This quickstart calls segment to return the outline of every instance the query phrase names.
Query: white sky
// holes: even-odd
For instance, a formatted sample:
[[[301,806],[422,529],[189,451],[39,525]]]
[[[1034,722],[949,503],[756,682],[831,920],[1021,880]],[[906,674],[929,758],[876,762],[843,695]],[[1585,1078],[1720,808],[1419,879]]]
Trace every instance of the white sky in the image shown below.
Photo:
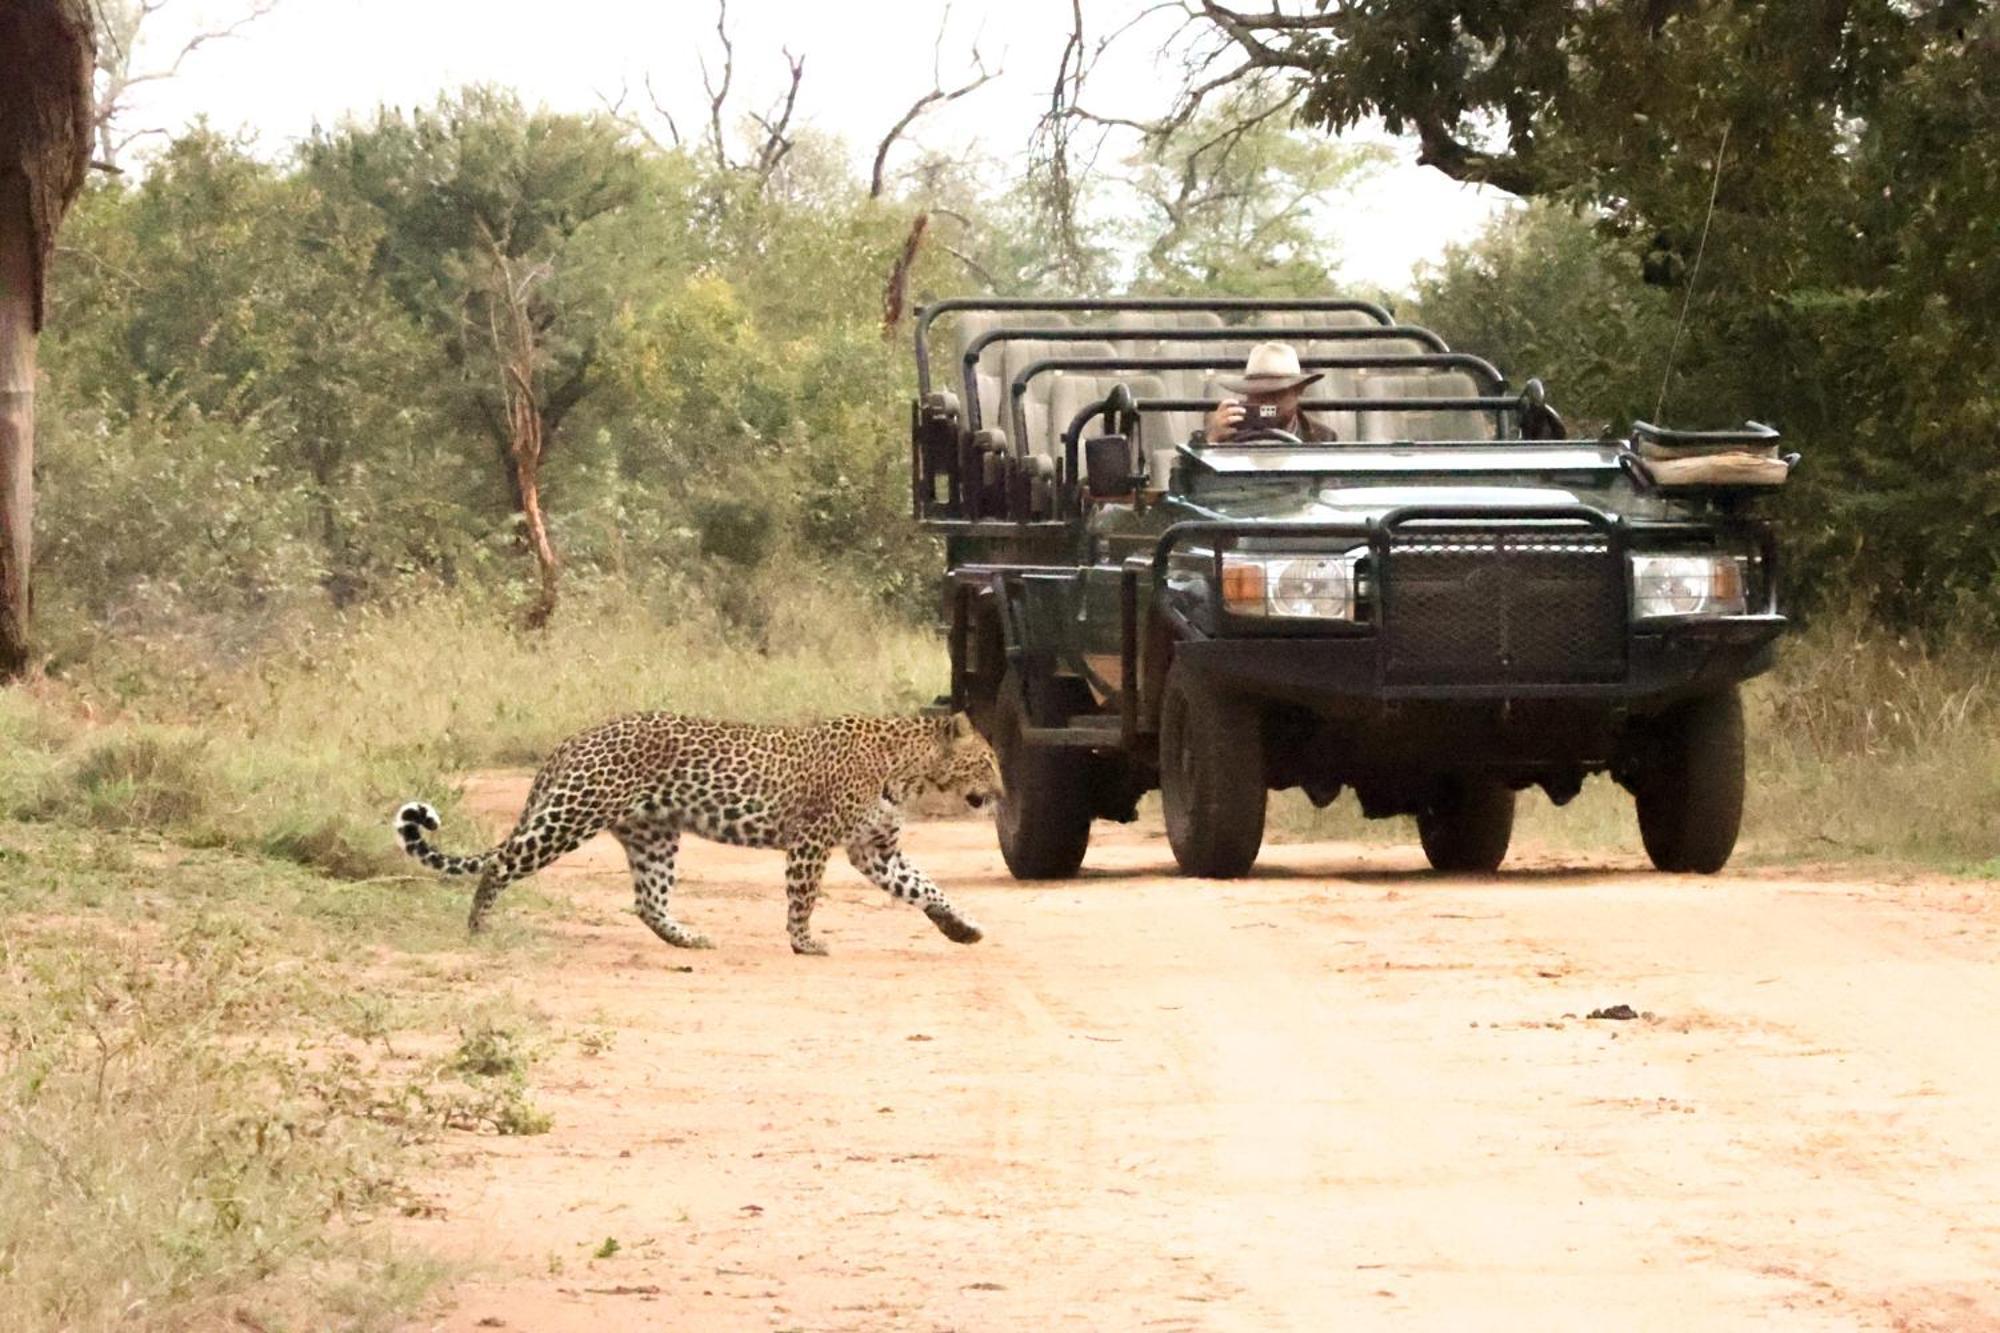
[[[698,61],[704,54],[719,74],[713,0],[279,0],[276,10],[227,40],[207,44],[186,61],[178,78],[136,89],[126,128],[179,127],[204,113],[219,130],[249,132],[264,152],[279,153],[313,126],[389,105],[417,105],[470,82],[498,83],[558,111],[594,110],[626,86],[642,107],[647,75],[686,135],[698,134],[708,111]],[[930,83],[933,46],[945,7],[932,0],[732,0],[729,25],[736,50],[736,112],[764,109],[787,80],[781,45],[806,58],[798,117],[845,138],[863,168],[884,131]],[[934,149],[974,143],[1000,159],[1018,153],[1046,100],[1070,20],[1068,0],[959,0],[950,10],[944,70],[947,85],[962,78],[973,41],[1005,75],[917,126],[910,138]],[[1417,263],[1472,235],[1507,199],[1414,165],[1412,147],[1398,144],[1399,164],[1356,192],[1329,201],[1325,227],[1341,244],[1346,278],[1400,289]],[[1129,42],[1093,76],[1086,102],[1099,113],[1143,117],[1163,111],[1178,81],[1175,67],[1157,62],[1146,43]],[[166,64],[192,31],[224,25],[245,12],[249,0],[170,0],[141,42],[138,70]],[[1138,9],[1141,0],[1084,0],[1087,33],[1106,34]]]

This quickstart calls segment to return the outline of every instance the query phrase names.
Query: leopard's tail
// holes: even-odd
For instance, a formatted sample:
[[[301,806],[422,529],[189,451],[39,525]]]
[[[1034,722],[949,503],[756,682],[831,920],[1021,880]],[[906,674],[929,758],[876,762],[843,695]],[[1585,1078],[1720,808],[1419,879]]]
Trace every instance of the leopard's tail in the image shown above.
[[[439,816],[433,807],[421,802],[411,802],[403,805],[397,812],[394,827],[404,851],[429,869],[448,875],[465,875],[481,873],[492,856],[492,851],[463,856],[449,855],[439,850],[426,840],[425,833],[439,829]]]

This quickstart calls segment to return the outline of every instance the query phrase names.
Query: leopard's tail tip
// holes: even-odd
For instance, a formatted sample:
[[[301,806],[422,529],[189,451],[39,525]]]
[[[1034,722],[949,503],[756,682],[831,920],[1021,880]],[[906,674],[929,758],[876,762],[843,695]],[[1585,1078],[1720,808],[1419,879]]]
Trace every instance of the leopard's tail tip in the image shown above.
[[[398,809],[395,822],[399,832],[412,827],[426,831],[436,831],[440,826],[440,819],[436,810],[426,802],[407,802]]]
[[[441,856],[427,843],[426,834],[437,830],[441,824],[438,814],[432,806],[421,802],[407,802],[397,810],[392,826],[399,845],[406,854],[434,869],[442,869]]]

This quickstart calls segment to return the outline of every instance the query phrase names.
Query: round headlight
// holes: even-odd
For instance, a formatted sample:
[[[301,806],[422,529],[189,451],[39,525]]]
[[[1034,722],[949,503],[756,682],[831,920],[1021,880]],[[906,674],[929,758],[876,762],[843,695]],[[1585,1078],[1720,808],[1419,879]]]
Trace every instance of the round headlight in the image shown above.
[[[1743,615],[1747,605],[1742,565],[1735,555],[1720,553],[1685,554],[1636,554],[1631,557],[1633,585],[1633,615],[1637,619],[1683,616]]]
[[[1343,558],[1301,557],[1270,560],[1267,598],[1270,615],[1297,618],[1352,619],[1352,566]]]

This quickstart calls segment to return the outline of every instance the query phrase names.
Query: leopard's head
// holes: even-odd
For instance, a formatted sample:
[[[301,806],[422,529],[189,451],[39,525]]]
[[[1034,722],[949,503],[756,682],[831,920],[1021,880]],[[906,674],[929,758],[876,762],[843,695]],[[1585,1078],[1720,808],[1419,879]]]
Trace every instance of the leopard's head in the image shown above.
[[[1002,781],[998,760],[993,750],[964,713],[957,713],[940,727],[937,751],[929,766],[915,782],[917,791],[934,791],[961,797],[970,808],[977,810],[998,799],[1002,792]]]

